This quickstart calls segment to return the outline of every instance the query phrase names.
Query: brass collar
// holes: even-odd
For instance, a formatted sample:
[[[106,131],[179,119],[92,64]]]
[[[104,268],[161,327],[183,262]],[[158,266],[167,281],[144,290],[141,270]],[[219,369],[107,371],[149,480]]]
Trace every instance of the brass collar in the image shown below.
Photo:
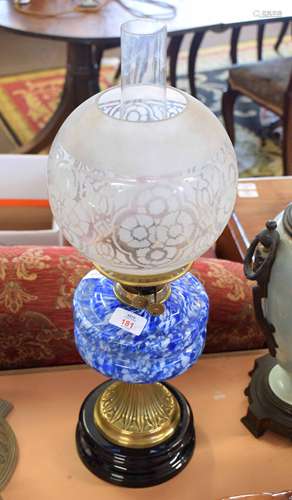
[[[157,286],[169,283],[179,278],[189,271],[193,263],[191,262],[175,270],[168,272],[158,274],[140,275],[135,275],[117,272],[108,270],[95,264],[96,269],[102,274],[107,277],[113,281],[129,286],[140,287],[146,287]]]

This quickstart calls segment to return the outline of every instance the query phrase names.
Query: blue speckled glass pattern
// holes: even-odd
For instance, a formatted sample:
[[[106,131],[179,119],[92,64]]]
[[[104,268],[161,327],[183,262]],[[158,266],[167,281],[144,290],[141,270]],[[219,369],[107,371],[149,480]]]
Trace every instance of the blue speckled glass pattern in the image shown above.
[[[168,379],[184,372],[195,362],[202,352],[205,342],[208,313],[208,297],[201,283],[193,275],[189,273],[171,284],[172,292],[169,298],[165,303],[165,312],[159,316],[153,316],[148,311],[134,308],[130,306],[122,304],[116,297],[113,290],[113,282],[102,276],[97,271],[92,271],[83,278],[76,290],[74,298],[75,339],[78,350],[86,363],[105,375],[117,380],[134,383],[151,383]],[[109,319],[118,306],[147,318],[147,322],[141,334],[137,336],[109,323]]]

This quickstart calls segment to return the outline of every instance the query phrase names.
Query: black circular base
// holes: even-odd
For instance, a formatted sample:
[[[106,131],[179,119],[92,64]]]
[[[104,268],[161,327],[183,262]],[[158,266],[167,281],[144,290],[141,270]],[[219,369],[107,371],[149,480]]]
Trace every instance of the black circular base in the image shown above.
[[[94,423],[93,412],[97,398],[112,381],[108,381],[99,386],[87,396],[81,408],[76,433],[77,450],[82,461],[89,470],[99,477],[111,483],[128,487],[143,487],[152,486],[166,481],[180,472],[187,464],[192,456],[195,445],[195,435],[192,411],[184,396],[176,389],[168,384],[164,384],[176,397],[181,409],[181,418],[176,431],[173,436],[163,443],[149,448],[138,449],[122,447],[112,443],[103,436]]]
[[[259,437],[263,435],[266,430],[271,430],[279,434],[292,438],[292,405],[285,402],[276,396],[270,387],[269,382],[269,375],[272,369],[277,363],[276,359],[268,354],[256,360],[254,368],[250,374],[251,381],[245,392],[248,398],[249,404],[247,415],[241,419],[243,423],[255,437]]]

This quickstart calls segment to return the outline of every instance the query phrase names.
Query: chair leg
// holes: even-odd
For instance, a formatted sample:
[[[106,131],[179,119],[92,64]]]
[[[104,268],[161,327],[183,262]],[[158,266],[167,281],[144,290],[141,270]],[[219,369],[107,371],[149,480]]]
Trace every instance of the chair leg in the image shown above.
[[[234,144],[235,142],[234,115],[234,107],[235,101],[238,95],[238,92],[234,90],[229,87],[228,90],[223,93],[222,100],[222,113],[226,130],[229,136],[232,143]]]
[[[257,57],[259,61],[262,60],[263,48],[263,41],[264,37],[265,25],[266,24],[262,23],[258,25],[257,38]]]
[[[237,64],[238,60],[237,53],[238,42],[241,30],[241,26],[237,26],[233,28],[231,33],[230,48],[230,56],[232,64]]]
[[[172,37],[169,43],[167,51],[167,54],[169,58],[169,77],[170,85],[174,87],[176,87],[177,81],[177,61],[180,48],[182,42],[184,37],[184,35],[178,35]]]
[[[284,21],[283,23],[282,21],[282,26],[275,45],[274,46],[275,51],[279,51],[278,50],[281,44],[284,37],[285,36],[289,26],[289,21]]]
[[[283,155],[283,161],[284,175],[292,175],[292,95],[287,95],[285,103],[285,113],[283,119],[283,143],[282,147]]]
[[[192,40],[189,53],[188,66],[188,75],[190,90],[192,96],[196,97],[195,73],[195,68],[197,56],[198,52],[206,31],[198,31],[200,32],[195,32]]]

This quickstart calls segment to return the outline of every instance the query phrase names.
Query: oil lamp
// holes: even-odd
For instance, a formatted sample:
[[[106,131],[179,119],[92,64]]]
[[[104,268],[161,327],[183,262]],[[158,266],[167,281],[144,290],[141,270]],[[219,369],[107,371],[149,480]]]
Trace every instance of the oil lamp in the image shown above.
[[[184,396],[176,389],[164,381],[185,372],[198,358],[204,346],[208,313],[208,298],[202,285],[189,271],[192,261],[208,249],[221,233],[228,220],[235,201],[237,182],[237,169],[234,151],[225,130],[215,116],[200,102],[183,92],[166,86],[166,27],[151,20],[133,20],[123,25],[121,32],[121,86],[109,89],[87,100],[72,113],[58,132],[49,154],[48,179],[51,205],[54,215],[66,238],[95,264],[95,269],[84,277],[77,288],[74,299],[75,339],[78,350],[86,363],[110,378],[88,395],[81,408],[76,435],[78,452],[85,465],[98,476],[115,484],[139,487],[160,483],[177,474],[190,461],[195,443],[195,434],[191,409]]]

